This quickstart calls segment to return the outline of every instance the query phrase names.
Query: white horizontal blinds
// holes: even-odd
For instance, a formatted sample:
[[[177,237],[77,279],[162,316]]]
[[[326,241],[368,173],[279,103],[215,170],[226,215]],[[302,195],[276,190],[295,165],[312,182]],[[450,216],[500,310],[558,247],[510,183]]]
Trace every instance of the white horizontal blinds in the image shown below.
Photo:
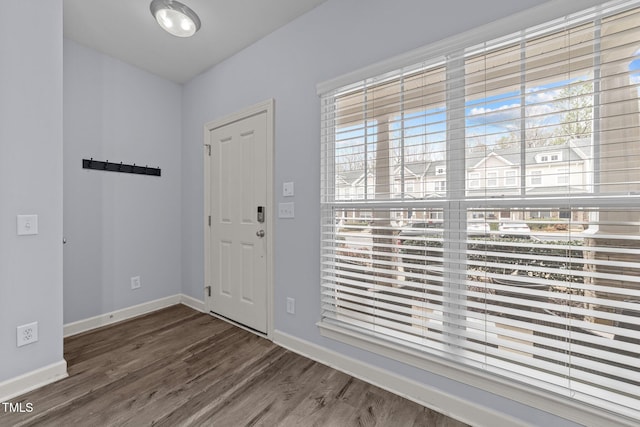
[[[466,156],[467,196],[499,196],[586,193],[593,191],[594,170],[593,155],[593,130],[594,66],[597,56],[594,39],[595,29],[593,23],[566,29],[532,39],[518,37],[508,44],[497,49],[489,46],[479,54],[475,48],[467,59],[465,65],[467,152]]]
[[[599,122],[600,177],[599,188],[601,192],[612,193],[638,192],[640,188],[640,147],[638,133],[640,122],[638,99],[638,85],[640,73],[640,25],[640,11],[633,10],[617,15],[602,19],[600,47],[602,52],[600,58],[599,98],[600,102],[599,115]]]
[[[597,390],[598,385],[606,384],[618,391],[609,397],[617,402],[633,402],[640,379],[636,356],[640,341],[638,288],[640,284],[638,233],[640,222],[605,224],[599,219],[603,214],[618,215],[628,212],[630,208],[554,208],[543,207],[510,211],[514,215],[529,217],[530,231],[500,228],[494,211],[485,209],[469,209],[466,237],[462,243],[466,248],[466,269],[460,272],[466,286],[461,292],[443,282],[443,209],[384,210],[384,215],[375,209],[337,209],[334,224],[327,222],[323,229],[323,241],[334,245],[334,252],[323,257],[323,316],[385,335],[392,340],[403,339],[413,346],[422,345],[439,354],[446,350],[443,334],[443,291],[457,293],[466,300],[467,313],[452,321],[459,326],[458,333],[465,344],[462,352],[468,363],[504,373],[507,367],[520,377],[531,376],[527,381],[546,382],[545,386],[564,386],[576,393],[593,393],[600,397],[607,395]],[[375,226],[382,219],[408,216],[411,211],[414,226],[398,229],[394,219],[389,227]],[[597,233],[606,224],[611,228],[608,234]],[[390,230],[394,240],[382,243]],[[632,210],[640,218],[640,207]],[[635,236],[627,234],[630,229],[636,230]]]
[[[368,80],[360,86],[335,96],[336,115],[335,128],[335,200],[385,200],[411,198],[423,193],[421,179],[435,163],[444,164],[446,147],[445,142],[444,123],[446,116],[444,111],[445,81],[444,69],[437,65],[427,67],[423,65],[410,69],[403,69],[377,79]],[[442,193],[445,187],[443,174],[443,181],[437,188],[434,184],[428,191],[435,194]]]
[[[640,12],[633,10],[578,25],[568,22],[548,33],[517,37],[510,42],[500,41],[500,46],[471,51],[466,61],[465,80],[467,111],[467,196],[487,199],[485,211],[473,211],[472,216],[490,218],[498,236],[481,243],[467,244],[467,316],[480,320],[473,328],[488,347],[472,349],[471,358],[498,372],[507,369],[545,387],[563,387],[577,399],[610,407],[637,419],[640,372],[638,365],[640,317],[640,270],[637,263],[640,246],[640,218],[637,198],[624,196],[638,194],[640,141],[638,104]],[[621,206],[607,204],[599,196],[623,196]],[[496,205],[495,198],[516,196],[508,208]],[[586,197],[593,205],[584,205]]]
[[[561,387],[587,401],[605,400],[627,414],[636,417],[640,371],[637,362],[640,339],[640,301],[637,296],[640,283],[639,247],[640,212],[638,208],[619,207],[547,208],[510,209],[510,215],[526,218],[530,231],[500,228],[493,210],[469,210],[469,216],[484,216],[495,234],[489,239],[469,239],[467,246],[467,289],[468,307],[467,318],[476,319],[469,334],[483,335],[486,348],[470,349],[475,360],[482,361],[488,369],[503,372],[507,369],[545,387]],[[604,224],[603,217],[623,215],[630,211],[637,220],[627,223]],[[606,235],[601,229],[608,226],[610,230]]]
[[[425,337],[426,326],[430,320],[424,313],[439,312],[442,318],[442,209],[347,209],[335,209],[336,225],[327,223],[323,229],[323,242],[331,244],[335,251],[324,254],[322,262],[322,296],[323,317],[379,334],[391,340],[399,340],[416,345],[425,345],[427,339],[442,341],[437,337]],[[409,236],[398,235],[397,219],[409,215],[426,223],[425,227],[409,231]]]
[[[640,56],[640,9],[616,8],[620,2],[589,12],[451,54],[447,59],[396,71],[323,96],[322,321],[430,354],[542,388],[640,420],[640,268]]]
[[[638,11],[632,10],[576,26],[569,22],[551,33],[529,38],[525,36],[516,37],[510,42],[501,40],[497,47],[488,44],[484,49],[472,48],[465,63],[466,140],[467,146],[466,165],[467,195],[511,196],[516,195],[538,196],[543,194],[570,195],[588,195],[595,191],[618,194],[638,191],[640,180],[640,146],[637,142],[636,130],[639,124],[637,83],[640,77]]]

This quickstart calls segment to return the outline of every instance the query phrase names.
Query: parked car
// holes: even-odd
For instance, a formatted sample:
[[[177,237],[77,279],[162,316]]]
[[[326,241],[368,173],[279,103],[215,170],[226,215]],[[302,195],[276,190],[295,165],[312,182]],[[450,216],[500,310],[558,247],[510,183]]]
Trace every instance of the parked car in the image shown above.
[[[442,235],[443,231],[443,221],[434,221],[413,223],[401,230],[398,235],[400,239],[406,240],[408,238],[418,236],[427,236]],[[482,221],[470,221],[467,225],[467,235],[485,236],[490,234],[490,227],[489,223]]]
[[[531,232],[530,228],[526,223],[522,222],[503,222],[499,224],[499,232],[501,237],[508,237],[531,238]]]

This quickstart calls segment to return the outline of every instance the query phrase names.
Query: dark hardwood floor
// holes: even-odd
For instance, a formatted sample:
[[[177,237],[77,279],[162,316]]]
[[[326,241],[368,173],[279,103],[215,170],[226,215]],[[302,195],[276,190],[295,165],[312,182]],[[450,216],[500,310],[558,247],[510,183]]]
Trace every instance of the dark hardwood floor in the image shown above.
[[[69,377],[14,399],[10,402],[32,403],[33,412],[12,415],[0,409],[0,426],[207,426],[465,426],[463,424],[388,392],[277,346],[267,340],[217,319],[182,305],[177,305],[141,317],[65,339],[65,357],[68,363]]]

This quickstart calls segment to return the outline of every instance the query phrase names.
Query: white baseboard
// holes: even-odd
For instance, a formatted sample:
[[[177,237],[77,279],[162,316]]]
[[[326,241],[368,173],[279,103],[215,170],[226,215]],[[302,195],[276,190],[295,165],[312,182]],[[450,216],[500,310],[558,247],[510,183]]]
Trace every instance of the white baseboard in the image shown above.
[[[171,296],[114,311],[64,325],[64,337],[68,337],[97,328],[132,318],[174,305],[179,304],[183,304],[201,312],[205,311],[203,302],[183,294],[179,294]]]
[[[0,402],[4,402],[33,390],[54,382],[67,377],[67,365],[65,359],[58,362],[5,381],[0,382]]]
[[[191,308],[200,312],[206,313],[206,309],[204,301],[199,300],[184,294],[180,294],[180,303]]]
[[[294,352],[398,395],[450,417],[474,426],[525,426],[529,424],[520,420],[467,400],[451,395],[440,390],[404,377],[399,376],[391,372],[341,354],[309,342],[279,331],[274,331],[273,342]]]
[[[204,302],[183,294],[179,294],[159,299],[75,322],[64,325],[64,337],[67,337],[148,313],[177,304],[182,304],[200,312],[205,312],[205,306]],[[66,360],[38,369],[0,383],[0,402],[3,402],[68,376]]]

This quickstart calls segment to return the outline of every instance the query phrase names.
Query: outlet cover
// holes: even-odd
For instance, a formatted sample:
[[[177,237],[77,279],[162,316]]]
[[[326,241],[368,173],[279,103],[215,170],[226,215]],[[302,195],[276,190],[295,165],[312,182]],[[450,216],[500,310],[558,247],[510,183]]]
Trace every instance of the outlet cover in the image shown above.
[[[38,323],[36,322],[23,325],[17,327],[17,346],[20,347],[38,341]]]
[[[141,287],[141,281],[140,276],[134,276],[136,277],[131,277],[131,289],[137,289]]]

